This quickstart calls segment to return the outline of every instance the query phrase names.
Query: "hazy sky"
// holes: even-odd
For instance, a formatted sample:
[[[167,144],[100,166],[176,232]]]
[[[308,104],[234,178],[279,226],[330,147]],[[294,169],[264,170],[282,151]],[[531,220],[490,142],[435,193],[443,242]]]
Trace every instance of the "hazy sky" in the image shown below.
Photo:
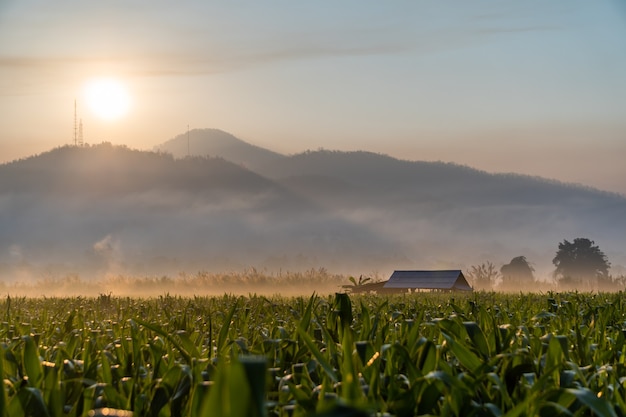
[[[454,161],[490,171],[529,173],[626,193],[626,5],[622,0],[486,1],[342,1],[338,2],[250,1],[113,1],[99,2],[70,1],[0,0],[0,163],[73,142],[74,98],[84,125],[86,143],[112,142],[146,150],[190,128],[219,128],[259,146],[290,154],[309,149],[371,150],[407,159]],[[97,77],[115,78],[126,87],[131,100],[129,113],[115,121],[101,120],[89,110],[84,95],[85,83]]]

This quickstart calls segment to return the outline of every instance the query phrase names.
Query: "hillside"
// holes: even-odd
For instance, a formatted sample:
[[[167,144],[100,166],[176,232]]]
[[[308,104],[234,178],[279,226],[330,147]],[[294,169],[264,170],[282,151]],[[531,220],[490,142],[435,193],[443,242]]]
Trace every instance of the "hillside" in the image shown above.
[[[0,192],[12,192],[20,190],[56,196],[94,194],[113,197],[129,193],[147,192],[153,190],[167,192],[186,190],[196,193],[214,192],[219,189],[235,193],[277,189],[277,185],[258,175],[221,158],[192,158],[186,161],[176,160],[170,155],[134,150],[105,143],[91,147],[64,147],[30,158],[1,166]]]
[[[533,177],[510,174],[491,174],[463,166],[439,162],[401,161],[387,156],[363,152],[336,152],[323,151],[303,153],[270,167],[263,173],[274,178],[284,178],[282,183],[299,193],[342,212],[346,218],[359,219],[360,224],[368,224],[376,234],[403,241],[418,253],[432,253],[439,257],[462,259],[469,253],[491,260],[508,252],[526,254],[538,264],[538,269],[550,269],[557,242],[579,236],[589,236],[611,252],[615,264],[624,263],[624,248],[626,201],[624,197],[590,188]],[[344,189],[340,196],[333,187],[323,187],[311,180],[323,174],[326,184],[330,177],[338,178]]]
[[[138,271],[219,270],[252,266],[282,269],[325,267],[354,274],[405,268],[464,268],[487,260],[502,265],[516,256],[525,255],[544,278],[552,269],[551,261],[560,241],[586,236],[600,245],[616,268],[626,265],[624,214],[626,210],[626,198],[594,189],[540,178],[509,174],[491,174],[464,166],[439,162],[407,161],[368,152],[311,151],[289,156],[275,154],[226,135],[218,146],[209,138],[204,139],[212,157],[176,157],[160,152],[144,152],[105,144],[86,148],[66,147],[9,164],[0,165],[0,207],[2,211],[0,245],[0,272],[40,262],[50,270]],[[219,148],[230,150],[220,155]]]
[[[177,160],[168,155],[103,144],[85,148],[65,147],[23,160],[0,166],[0,205],[3,215],[0,221],[0,272],[14,271],[16,267],[41,265],[44,270],[94,271],[98,273],[122,271],[161,273],[205,269],[215,270],[263,265],[295,268],[297,258],[304,268],[341,263],[351,266],[361,262],[364,255],[381,256],[380,247],[392,247],[365,229],[329,212],[283,186],[221,158],[188,158]]]
[[[588,236],[602,246],[616,265],[626,265],[623,215],[626,211],[626,197],[575,184],[568,184],[544,178],[513,174],[493,174],[453,163],[399,160],[385,155],[362,151],[346,152],[321,150],[280,157],[266,164],[256,161],[256,172],[281,184],[295,193],[350,221],[366,227],[375,235],[400,244],[404,249],[402,254],[413,261],[408,266],[418,263],[427,267],[435,265],[454,266],[468,262],[501,258],[503,263],[523,253],[536,263],[537,269],[548,273],[558,242],[578,236]],[[242,161],[238,155],[220,155],[216,148],[212,153],[234,161]]]

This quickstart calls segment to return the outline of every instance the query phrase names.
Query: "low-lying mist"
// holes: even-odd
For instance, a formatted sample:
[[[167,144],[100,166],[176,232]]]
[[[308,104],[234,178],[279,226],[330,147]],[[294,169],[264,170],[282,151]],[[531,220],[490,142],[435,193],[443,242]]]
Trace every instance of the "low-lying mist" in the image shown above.
[[[108,274],[98,279],[84,279],[77,275],[68,275],[64,277],[31,279],[0,284],[0,292],[11,297],[95,297],[104,296],[149,298],[167,294],[181,296],[219,296],[224,294],[243,295],[271,295],[294,296],[312,294],[324,295],[347,290],[343,287],[351,283],[346,275],[333,274],[323,268],[297,272],[286,272],[272,273],[251,268],[240,272],[211,273],[203,271],[192,274],[181,273],[173,276],[133,276]]]
[[[273,160],[272,165],[259,169],[263,176],[222,158],[194,157],[177,160],[166,154],[136,151],[104,144],[85,148],[63,147],[42,155],[0,166],[0,278],[5,284],[51,282],[58,284],[76,276],[85,292],[89,281],[97,285],[121,277],[176,277],[187,274],[241,273],[254,267],[272,276],[289,271],[295,275],[322,268],[342,276],[375,276],[385,280],[394,269],[463,269],[488,261],[499,267],[522,254],[532,263],[540,280],[552,282],[553,260],[559,241],[581,236],[595,240],[607,254],[615,272],[626,265],[623,215],[626,211],[626,198],[585,188],[519,176],[497,176],[450,164],[409,162],[367,153],[313,152]],[[97,292],[108,292],[119,284],[98,288]]]

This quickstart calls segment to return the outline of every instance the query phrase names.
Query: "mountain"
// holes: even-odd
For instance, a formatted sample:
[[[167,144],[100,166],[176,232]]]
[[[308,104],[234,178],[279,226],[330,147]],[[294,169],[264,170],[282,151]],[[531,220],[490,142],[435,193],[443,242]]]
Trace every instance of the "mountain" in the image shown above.
[[[221,158],[196,157],[180,159],[162,153],[144,152],[107,144],[88,147],[65,147],[23,160],[0,166],[0,230],[0,274],[23,267],[41,271],[80,271],[82,275],[122,272],[166,274],[187,270],[219,270],[257,266],[281,268],[342,267],[368,264],[367,259],[381,259],[394,253],[393,244],[371,234],[368,229],[340,217],[273,181]]]
[[[547,275],[552,268],[551,262],[560,241],[582,236],[595,240],[617,266],[626,264],[624,249],[626,197],[586,187],[528,176],[509,174],[491,174],[464,166],[440,162],[402,161],[384,155],[362,152],[315,151],[291,156],[261,170],[264,175],[284,185],[294,192],[318,203],[352,221],[367,226],[375,234],[403,245],[407,254],[421,267],[428,268],[438,265],[451,266],[480,260],[505,263],[516,255],[526,255],[541,273]]]
[[[542,178],[511,174],[492,174],[465,166],[451,163],[398,160],[389,156],[363,151],[344,152],[323,150],[313,152],[309,151],[276,161],[257,170],[266,177],[276,179],[305,178],[333,178],[352,184],[359,189],[385,195],[408,194],[404,197],[412,195],[420,199],[431,197],[440,200],[471,200],[484,203],[502,200],[510,202],[529,203],[539,200],[545,203],[551,201],[561,201],[565,198],[577,198],[583,195],[593,198],[606,198],[613,199],[616,195],[589,188],[547,180]]]
[[[132,150],[125,147],[106,143],[95,146],[79,147],[66,146],[31,158],[0,166],[0,192],[28,192],[49,197],[95,195],[114,198],[134,193],[157,191],[165,193],[185,191],[204,193],[215,193],[217,189],[235,194],[273,190],[280,188],[267,179],[221,158],[190,158],[185,161],[175,159],[170,155]]]
[[[154,148],[155,151],[170,153],[177,158],[182,158],[186,156],[217,156],[241,165],[254,171],[260,167],[269,165],[285,157],[280,154],[248,143],[237,138],[231,134],[217,129],[194,129],[186,133],[182,134],[175,137]]]
[[[466,268],[489,260],[499,266],[518,256],[526,256],[541,277],[547,277],[553,268],[551,263],[560,242],[582,236],[596,241],[618,272],[626,263],[624,248],[626,197],[595,189],[536,177],[510,174],[492,174],[465,166],[440,162],[407,161],[369,152],[310,151],[287,156],[256,147],[220,131],[206,130],[189,132],[203,140],[210,156],[177,158],[162,151],[144,152],[105,144],[89,147],[66,147],[0,166],[0,273],[38,265],[40,271],[65,270],[108,272],[123,271],[161,273],[184,270],[220,270],[250,266],[289,269],[325,267],[355,275],[378,271],[385,275],[393,269]],[[167,143],[181,145],[184,134]]]
[[[626,228],[623,218],[626,208],[626,197],[583,186],[517,174],[493,174],[453,163],[398,160],[390,156],[362,151],[344,152],[321,150],[280,157],[264,164],[257,159],[254,167],[256,172],[353,223],[366,227],[375,235],[396,243],[403,248],[402,255],[411,260],[410,267],[451,267],[487,260],[504,263],[517,255],[525,255],[546,275],[552,268],[551,260],[560,241],[581,236],[588,237],[596,241],[616,266],[626,264],[626,255],[623,251]],[[217,149],[215,154],[234,161],[242,160],[238,155],[220,155]]]

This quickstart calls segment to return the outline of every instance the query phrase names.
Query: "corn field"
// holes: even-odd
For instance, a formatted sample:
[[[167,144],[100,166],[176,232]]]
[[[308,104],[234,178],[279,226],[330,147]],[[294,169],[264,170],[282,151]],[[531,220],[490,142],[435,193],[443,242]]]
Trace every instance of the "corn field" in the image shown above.
[[[481,292],[467,295],[417,294],[386,296],[336,294],[331,296],[283,297],[245,296],[124,298],[107,295],[91,298],[7,298],[0,302],[0,373],[4,381],[0,397],[0,417],[42,416],[59,417],[100,416],[417,416],[626,416],[626,306],[623,293],[602,294],[562,293],[509,295]]]

